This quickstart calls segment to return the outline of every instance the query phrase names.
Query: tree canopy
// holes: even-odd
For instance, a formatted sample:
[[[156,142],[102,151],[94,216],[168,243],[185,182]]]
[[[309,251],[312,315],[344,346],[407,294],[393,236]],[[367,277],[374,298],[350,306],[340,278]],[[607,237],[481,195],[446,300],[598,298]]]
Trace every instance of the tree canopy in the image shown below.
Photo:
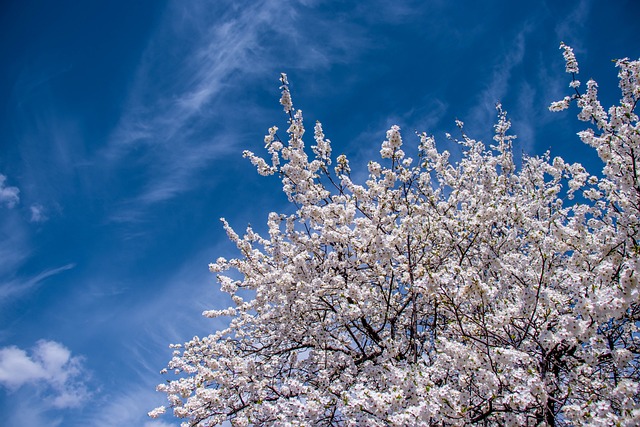
[[[228,328],[177,346],[168,367],[176,376],[158,387],[185,426],[208,426],[230,421],[232,426],[262,425],[397,426],[511,425],[515,426],[640,425],[640,308],[639,303],[640,131],[635,110],[640,96],[640,61],[617,60],[621,102],[605,111],[599,102],[596,81],[588,81],[584,92],[577,78],[578,64],[570,47],[561,44],[572,93],[549,107],[553,112],[577,104],[578,118],[586,123],[579,139],[596,150],[603,164],[603,171],[589,172],[581,165],[549,155],[523,157],[521,164],[514,162],[509,119],[499,104],[492,145],[468,137],[460,121],[462,158],[454,163],[449,152],[438,149],[432,135],[418,133],[419,153],[416,160],[405,155],[400,127],[389,128],[378,159],[368,163],[368,178],[358,183],[344,154],[333,158],[331,146],[320,123],[314,124],[314,144],[307,151],[302,111],[294,109],[286,76],[281,76],[281,102],[288,117],[287,139],[282,141],[275,126],[265,135],[267,158],[248,151],[244,153],[262,175],[278,175],[295,212],[289,214],[269,213],[268,236],[261,236],[249,227],[241,237],[223,220],[228,235],[240,253],[236,259],[219,258],[209,269],[217,274],[222,291],[232,295],[233,307],[205,312],[206,317],[229,316]],[[166,410],[162,406],[149,414],[157,417]]]

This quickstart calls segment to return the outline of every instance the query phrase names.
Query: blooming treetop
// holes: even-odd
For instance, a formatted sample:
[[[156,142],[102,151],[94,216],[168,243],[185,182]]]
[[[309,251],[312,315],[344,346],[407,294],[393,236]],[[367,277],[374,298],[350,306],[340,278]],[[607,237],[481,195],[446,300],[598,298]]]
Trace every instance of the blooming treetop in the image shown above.
[[[579,68],[570,47],[561,44],[574,93],[549,108],[560,111],[575,101],[588,128],[578,134],[583,142],[596,149],[604,165],[601,178],[586,171],[583,166],[548,156],[523,158],[521,168],[514,164],[508,118],[499,105],[493,145],[487,146],[462,132],[463,159],[456,163],[425,133],[419,135],[419,156],[415,160],[404,155],[400,128],[392,125],[380,150],[380,160],[368,162],[368,179],[363,183],[352,182],[348,158],[340,155],[332,164],[331,147],[320,123],[315,124],[311,158],[305,149],[302,111],[294,109],[285,74],[281,76],[282,104],[289,117],[286,145],[272,127],[265,139],[269,159],[244,152],[262,175],[277,174],[296,211],[292,215],[269,214],[267,237],[248,229],[241,237],[223,220],[228,235],[240,252],[238,259],[218,259],[209,269],[218,274],[221,290],[232,295],[233,307],[205,312],[206,317],[230,316],[229,328],[176,346],[169,368],[177,377],[157,387],[167,395],[175,416],[185,419],[182,426],[210,426],[230,421],[231,425],[444,426],[476,424],[517,426],[640,425],[640,309],[639,302],[640,131],[635,110],[640,94],[640,61],[617,60],[622,99],[606,112],[598,101],[596,82],[588,81],[584,94],[575,78]],[[162,406],[149,414],[156,417],[166,410]]]

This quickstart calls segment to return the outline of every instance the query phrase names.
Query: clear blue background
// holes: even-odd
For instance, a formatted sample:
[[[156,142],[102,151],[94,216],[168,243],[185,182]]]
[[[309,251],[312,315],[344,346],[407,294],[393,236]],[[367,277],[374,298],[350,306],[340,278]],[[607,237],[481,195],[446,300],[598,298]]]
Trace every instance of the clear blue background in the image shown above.
[[[245,148],[260,153],[268,126],[286,127],[286,119],[279,104],[278,76],[281,71],[289,74],[295,106],[304,110],[310,142],[315,119],[322,122],[336,154],[347,153],[356,168],[376,154],[390,124],[401,125],[406,145],[417,145],[414,130],[435,134],[441,147],[457,151],[443,136],[446,131],[456,135],[455,118],[465,121],[468,135],[490,142],[497,100],[510,114],[517,139],[516,153],[561,155],[584,164],[595,174],[602,168],[577,138],[576,109],[552,115],[547,106],[570,92],[559,45],[561,40],[574,47],[580,66],[583,85],[590,76],[599,82],[606,108],[618,99],[614,58],[640,58],[640,3],[636,1],[350,1],[121,1],[61,1],[6,0],[0,7],[0,173],[6,177],[0,192],[0,274],[0,426],[162,426],[179,424],[169,417],[152,422],[145,413],[166,401],[153,388],[164,379],[159,373],[171,356],[168,344],[211,332],[221,324],[201,317],[200,312],[227,304],[206,266],[217,257],[235,255],[217,219],[224,216],[240,232],[249,223],[262,230],[269,211],[290,209],[276,179],[261,178],[240,154]],[[45,354],[46,343],[57,350]]]

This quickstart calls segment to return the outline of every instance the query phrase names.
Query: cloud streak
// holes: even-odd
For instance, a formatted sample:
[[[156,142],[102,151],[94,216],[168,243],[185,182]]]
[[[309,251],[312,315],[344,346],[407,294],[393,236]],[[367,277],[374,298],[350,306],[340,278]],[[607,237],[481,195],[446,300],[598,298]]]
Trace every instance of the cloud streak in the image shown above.
[[[584,32],[585,24],[591,11],[593,0],[580,0],[576,7],[572,8],[571,13],[563,20],[557,24],[555,30],[558,42],[563,41],[569,44],[577,51],[581,51],[584,50],[582,33]]]
[[[474,124],[481,125],[483,130],[486,130],[486,123],[490,123],[495,122],[497,116],[495,108],[496,103],[501,102],[506,95],[509,88],[513,91],[514,83],[511,79],[514,69],[522,63],[525,54],[526,44],[526,36],[530,29],[526,27],[518,33],[513,42],[498,60],[485,90],[483,90],[476,105],[471,113],[471,117]]]
[[[203,13],[184,14],[175,22],[180,6],[176,4],[169,7],[168,14],[173,15],[160,29],[148,46],[138,71],[138,76],[125,111],[104,155],[112,165],[121,163],[134,150],[142,149],[145,153],[140,163],[146,174],[145,182],[137,191],[137,195],[127,199],[111,218],[117,221],[134,220],[146,207],[174,198],[193,185],[193,178],[212,161],[229,152],[233,148],[234,140],[218,138],[221,129],[209,129],[209,120],[225,124],[233,114],[223,103],[230,102],[225,92],[226,82],[233,73],[248,74],[257,73],[270,65],[254,61],[256,53],[261,50],[260,34],[276,19],[278,7],[275,2],[260,2],[219,16]],[[163,65],[164,56],[190,37],[199,40],[195,47],[179,53],[179,59],[173,68]],[[203,2],[197,9],[203,9],[207,4]]]
[[[153,390],[153,386],[147,384],[140,385],[126,384],[117,395],[111,396],[105,396],[105,401],[96,406],[95,410],[88,416],[90,417],[84,425],[90,425],[96,427],[142,426],[157,427],[174,426],[177,424],[170,424],[160,421],[154,421],[150,420],[147,414],[157,403],[157,397],[158,393]]]
[[[52,269],[46,270],[31,278],[26,280],[21,280],[15,279],[6,283],[0,284],[0,303],[10,299],[24,294],[32,290],[46,279],[71,269],[75,267],[75,264],[71,263]]]
[[[256,2],[195,2],[187,13],[181,2],[175,2],[168,7],[165,20],[151,39],[139,65],[136,79],[121,117],[102,156],[113,171],[135,158],[142,179],[133,190],[134,195],[122,200],[110,219],[117,222],[136,221],[150,207],[179,196],[191,188],[208,166],[230,154],[241,152],[236,147],[242,140],[247,114],[256,117],[266,113],[256,102],[244,100],[247,93],[255,93],[256,86],[263,86],[266,76],[271,76],[275,88],[277,74],[284,69],[315,70],[351,58],[353,47],[366,43],[362,30],[349,22],[336,26],[328,21],[310,22],[303,9],[310,6],[296,3],[286,5],[274,0]],[[165,59],[166,55],[174,55],[170,66]],[[310,31],[300,31],[302,26]]]

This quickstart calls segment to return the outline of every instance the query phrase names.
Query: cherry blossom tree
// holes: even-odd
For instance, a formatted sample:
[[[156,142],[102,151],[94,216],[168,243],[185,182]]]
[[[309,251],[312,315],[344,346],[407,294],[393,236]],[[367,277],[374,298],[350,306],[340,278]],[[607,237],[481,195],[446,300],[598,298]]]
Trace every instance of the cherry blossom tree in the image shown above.
[[[399,126],[391,126],[381,147],[379,160],[368,163],[368,178],[359,183],[352,179],[349,161],[343,154],[334,159],[320,122],[314,126],[314,144],[306,151],[302,112],[293,108],[286,75],[281,75],[282,105],[289,118],[286,143],[272,126],[265,138],[267,158],[244,152],[261,175],[278,175],[295,212],[287,215],[270,213],[267,237],[248,229],[241,237],[223,220],[224,227],[241,255],[234,259],[219,258],[209,269],[218,274],[221,289],[232,296],[233,307],[205,312],[206,317],[230,316],[228,328],[177,346],[168,367],[176,376],[157,387],[167,395],[175,416],[184,419],[183,426],[212,426],[228,421],[233,425],[424,426],[484,425],[515,426],[640,425],[640,307],[639,302],[640,130],[635,109],[640,97],[640,61],[617,60],[621,101],[607,111],[598,102],[597,85],[592,79],[581,92],[577,63],[571,48],[562,44],[572,94],[549,107],[560,111],[575,103],[587,128],[578,134],[582,141],[596,150],[605,167],[591,175],[581,164],[569,164],[556,156],[524,157],[520,166],[514,162],[509,120],[499,104],[492,146],[468,137],[460,121],[462,158],[454,163],[426,132],[418,135],[420,153],[415,160],[405,154]],[[149,414],[156,417],[166,410],[162,406]]]

